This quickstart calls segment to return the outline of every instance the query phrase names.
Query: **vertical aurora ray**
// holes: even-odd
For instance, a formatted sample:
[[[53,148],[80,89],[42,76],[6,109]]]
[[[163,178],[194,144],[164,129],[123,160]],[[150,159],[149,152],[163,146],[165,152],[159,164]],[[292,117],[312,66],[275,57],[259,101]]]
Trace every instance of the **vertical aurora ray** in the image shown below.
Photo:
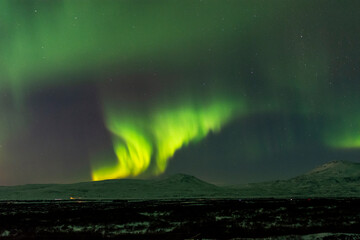
[[[139,2],[127,1],[75,1],[67,0],[54,2],[36,1],[31,1],[27,4],[22,4],[18,1],[10,1],[6,0],[0,2],[0,14],[1,18],[0,29],[0,87],[8,86],[21,101],[23,90],[30,86],[35,88],[39,86],[63,84],[67,78],[56,79],[48,77],[54,74],[76,74],[80,72],[94,70],[97,74],[108,71],[108,67],[119,63],[127,69],[133,68],[131,62],[136,62],[143,57],[158,55],[160,59],[177,49],[202,45],[202,38],[222,39],[225,34],[233,34],[219,31],[218,20],[224,13],[228,16],[222,20],[222,25],[232,26],[238,21],[248,21],[245,14],[240,14],[236,7],[240,4],[235,2],[225,5],[221,3],[211,2],[204,4],[200,2],[186,1],[179,3],[173,1],[167,2],[155,1],[152,5],[143,0]],[[206,33],[199,31],[204,28],[208,29]],[[71,79],[70,84],[75,80]]]
[[[114,151],[117,157],[118,162],[113,166],[105,166],[93,172],[92,180],[97,180],[117,178],[121,178],[131,176],[136,176],[145,171],[148,167],[150,163],[152,151],[152,147],[150,141],[145,136],[140,128],[135,126],[130,122],[119,122],[112,118],[108,122],[108,129],[113,135],[113,139]]]
[[[191,142],[196,142],[206,137],[210,131],[216,132],[220,130],[221,126],[228,122],[233,112],[233,108],[230,104],[223,102],[219,102],[217,103],[213,103],[202,108],[193,108],[188,106],[182,107],[172,110],[162,112],[161,110],[154,115],[152,126],[152,132],[155,137],[155,140],[157,148],[157,153],[155,159],[156,163],[155,174],[159,174],[164,172],[167,166],[169,158],[171,158],[177,150]]]
[[[169,160],[175,153],[179,149],[191,143],[195,143],[205,138],[211,132],[218,132],[221,128],[224,125],[234,117],[238,106],[230,102],[224,101],[215,101],[200,107],[195,105],[189,104],[181,105],[167,109],[159,109],[155,110],[149,115],[139,118],[126,118],[129,116],[122,117],[113,109],[107,112],[107,119],[106,124],[113,137],[114,152],[117,157],[117,162],[110,164],[103,164],[101,167],[93,168],[93,180],[98,180],[129,177],[137,176],[146,172],[152,175],[157,175],[163,173],[166,169]]]

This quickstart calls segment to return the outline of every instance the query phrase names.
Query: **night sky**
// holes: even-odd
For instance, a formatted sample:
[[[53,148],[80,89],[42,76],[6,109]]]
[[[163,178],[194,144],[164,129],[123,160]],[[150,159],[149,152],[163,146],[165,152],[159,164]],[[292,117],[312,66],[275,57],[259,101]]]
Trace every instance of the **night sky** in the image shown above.
[[[360,13],[360,0],[319,0],[315,1],[281,0],[169,0],[165,1],[145,0],[104,1],[66,0],[62,1],[2,0],[0,4],[0,185],[35,183],[66,183],[117,178],[146,178],[179,172],[194,175],[210,182],[221,184],[230,184],[289,178],[329,161],[336,160],[360,161]]]

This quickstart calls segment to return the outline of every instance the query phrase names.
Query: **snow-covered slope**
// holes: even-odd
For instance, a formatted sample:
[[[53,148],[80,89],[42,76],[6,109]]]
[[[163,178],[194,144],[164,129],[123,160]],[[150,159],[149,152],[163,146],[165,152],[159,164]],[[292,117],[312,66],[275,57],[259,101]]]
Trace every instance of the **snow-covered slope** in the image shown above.
[[[360,177],[360,163],[356,163],[347,161],[331,161],[316,168],[312,170],[303,176],[322,178],[342,178],[346,177],[355,178],[353,177],[358,178]]]
[[[281,196],[306,197],[360,197],[360,163],[349,162],[345,161],[332,161],[316,168],[302,175],[287,180],[258,183],[249,184],[237,187],[237,190],[241,193],[247,196],[272,196],[281,197]]]
[[[74,198],[91,199],[150,199],[173,198],[220,198],[224,197],[235,198],[260,197],[360,197],[360,163],[356,163],[343,161],[333,161],[318,167],[305,174],[286,180],[258,183],[254,183],[233,187],[220,187],[203,181],[195,177],[183,174],[178,174],[168,177],[162,177],[149,180],[124,179],[118,180],[110,180],[94,182],[87,182],[71,184],[47,184],[25,185],[9,187],[0,187],[0,200],[12,199],[17,200],[64,199]]]

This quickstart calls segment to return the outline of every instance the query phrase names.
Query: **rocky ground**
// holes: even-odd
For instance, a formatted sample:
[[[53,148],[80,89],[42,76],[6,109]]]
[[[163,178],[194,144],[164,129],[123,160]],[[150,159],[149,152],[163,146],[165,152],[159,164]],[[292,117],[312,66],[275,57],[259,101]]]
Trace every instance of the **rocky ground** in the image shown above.
[[[231,199],[200,199],[128,201],[124,200],[104,201],[87,201],[83,200],[27,202],[13,201],[4,201],[0,203],[0,239],[7,239],[232,239],[356,239],[360,239],[360,199],[348,199]]]

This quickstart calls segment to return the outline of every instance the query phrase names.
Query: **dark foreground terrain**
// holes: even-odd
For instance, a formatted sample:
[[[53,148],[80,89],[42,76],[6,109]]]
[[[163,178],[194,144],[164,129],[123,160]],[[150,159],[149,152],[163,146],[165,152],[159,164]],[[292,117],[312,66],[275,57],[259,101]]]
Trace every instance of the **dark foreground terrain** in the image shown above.
[[[179,200],[125,201],[121,200],[107,201],[90,201],[82,200],[60,201],[0,201],[0,239],[7,239],[199,239],[250,238],[285,239],[360,239],[360,199],[349,198],[347,199],[251,199],[237,200],[203,199]]]

